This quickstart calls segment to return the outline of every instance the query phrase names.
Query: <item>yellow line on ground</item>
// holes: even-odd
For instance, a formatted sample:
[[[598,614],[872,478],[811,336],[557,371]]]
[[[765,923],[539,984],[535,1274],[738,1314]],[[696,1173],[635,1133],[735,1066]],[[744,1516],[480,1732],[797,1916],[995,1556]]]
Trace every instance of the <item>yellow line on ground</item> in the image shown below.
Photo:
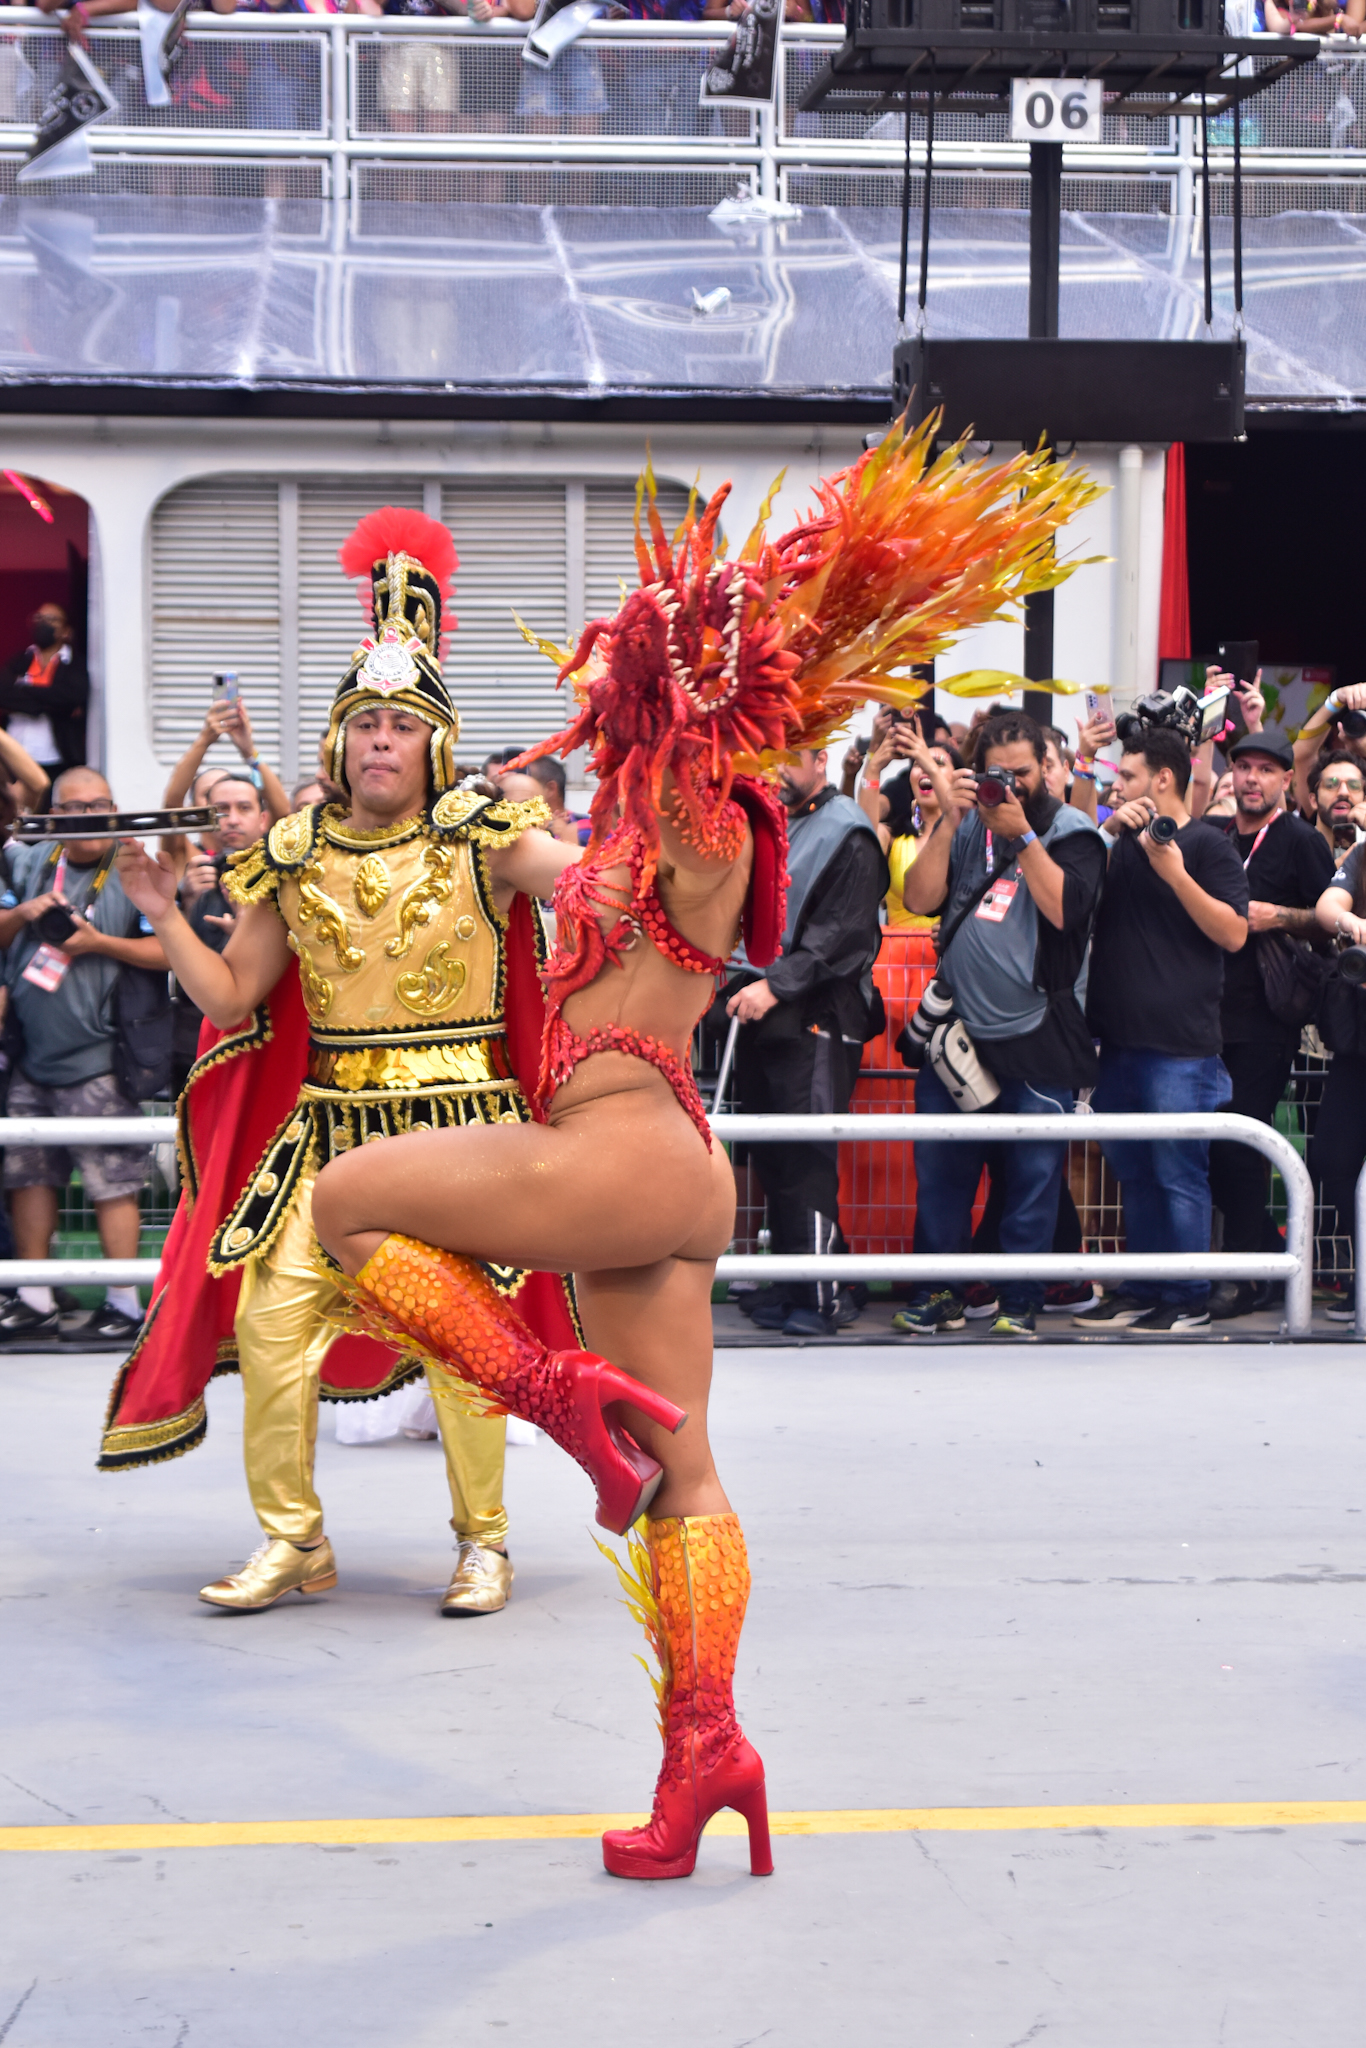
[[[551,1841],[598,1836],[605,1828],[640,1825],[646,1816],[639,1814],[580,1814],[572,1815],[326,1819],[289,1821],[113,1824],[0,1828],[0,1852],[90,1852],[292,1845],[349,1846],[510,1841]],[[950,1832],[1021,1832],[1090,1829],[1257,1828],[1366,1824],[1366,1802],[1346,1801],[991,1807],[782,1812],[771,1815],[772,1831],[779,1835]],[[712,1823],[709,1832],[731,1835],[745,1832],[740,1816],[726,1811]]]

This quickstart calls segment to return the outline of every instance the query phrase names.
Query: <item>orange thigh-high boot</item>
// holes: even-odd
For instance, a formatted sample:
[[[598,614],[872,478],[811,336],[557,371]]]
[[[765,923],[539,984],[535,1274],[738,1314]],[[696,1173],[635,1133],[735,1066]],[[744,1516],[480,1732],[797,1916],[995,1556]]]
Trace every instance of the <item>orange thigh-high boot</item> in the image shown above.
[[[733,1709],[732,1680],[750,1584],[746,1546],[737,1516],[727,1514],[648,1520],[649,1583],[622,1573],[623,1582],[645,1621],[661,1663],[660,1707],[665,1750],[649,1824],[641,1829],[612,1830],[603,1835],[604,1865],[610,1873],[629,1878],[662,1879],[691,1875],[702,1830],[716,1812],[727,1806],[741,1813],[748,1825],[752,1875],[772,1874],[763,1762],[741,1732]]]
[[[478,1261],[396,1234],[386,1238],[353,1279],[338,1280],[365,1325],[391,1340],[394,1334],[413,1340],[456,1378],[476,1389],[493,1411],[514,1414],[543,1428],[592,1478],[598,1493],[597,1522],[620,1535],[645,1511],[659,1486],[663,1470],[607,1412],[616,1403],[626,1403],[674,1434],[687,1418],[683,1410],[594,1354],[581,1351],[549,1350],[499,1293]]]

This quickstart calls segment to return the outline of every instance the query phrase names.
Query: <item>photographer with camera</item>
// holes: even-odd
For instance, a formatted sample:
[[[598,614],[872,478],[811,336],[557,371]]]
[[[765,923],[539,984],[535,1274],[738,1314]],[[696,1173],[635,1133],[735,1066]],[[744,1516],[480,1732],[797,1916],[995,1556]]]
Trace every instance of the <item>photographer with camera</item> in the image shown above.
[[[1183,723],[1178,699],[1148,699],[1118,721],[1122,756],[1115,778],[1116,807],[1101,830],[1112,843],[1105,892],[1095,929],[1086,1015],[1100,1049],[1100,1075],[1091,1104],[1097,1112],[1202,1113],[1222,1107],[1230,1092],[1220,1054],[1224,958],[1246,944],[1249,888],[1239,857],[1218,825],[1192,820],[1185,801],[1191,775],[1190,741],[1200,730],[1195,712]],[[1207,1144],[1201,1141],[1105,1142],[1101,1150],[1122,1184],[1127,1247],[1134,1252],[1204,1252],[1210,1248],[1211,1210]],[[1207,1282],[1132,1283],[1076,1320],[1165,1331],[1191,1329],[1209,1322]]]
[[[1305,941],[1318,935],[1315,907],[1333,875],[1333,858],[1323,838],[1309,825],[1284,809],[1294,764],[1290,742],[1277,732],[1248,732],[1228,748],[1235,805],[1233,817],[1217,820],[1242,864],[1251,894],[1248,910],[1249,944],[1225,960],[1221,1012],[1222,1056],[1233,1089],[1227,1108],[1270,1126],[1289,1079],[1302,1027],[1315,1013],[1324,964],[1307,952]],[[1284,1242],[1267,1209],[1270,1163],[1241,1145],[1217,1140],[1209,1151],[1212,1199],[1223,1216],[1223,1249],[1236,1252],[1280,1251]],[[1212,1320],[1223,1320],[1266,1305],[1271,1295],[1270,1284],[1227,1281],[1215,1284],[1208,1303]]]
[[[255,783],[227,772],[218,775],[210,771],[200,776],[194,790],[196,802],[214,805],[218,815],[217,828],[192,846],[177,895],[192,932],[216,952],[222,953],[233,930],[238,912],[222,892],[221,883],[232,854],[252,845],[268,831],[271,820]],[[178,1098],[195,1061],[203,1015],[177,980],[173,986],[172,1090]]]
[[[0,910],[0,937],[9,1002],[22,1041],[7,1100],[11,1117],[137,1117],[139,1104],[129,1096],[116,998],[123,968],[166,972],[166,956],[114,872],[116,841],[80,839],[18,846],[8,855],[13,879]],[[94,1210],[104,1257],[125,1260],[137,1257],[140,1231],[139,1197],[150,1156],[145,1148],[91,1144],[70,1147],[8,1146],[4,1156],[4,1176],[17,1255],[25,1260],[47,1260],[58,1221],[60,1195],[75,1162]],[[59,1315],[50,1286],[24,1286],[0,1314],[0,1339],[8,1350],[60,1335]],[[53,787],[52,813],[78,819],[111,812],[116,807],[104,776],[80,766],[60,773]],[[108,1288],[105,1303],[86,1324],[82,1338],[125,1345],[136,1335],[142,1318],[137,1288]]]
[[[1079,1003],[1086,949],[1105,873],[1104,841],[1082,813],[1046,793],[1044,738],[1038,725],[1024,714],[1007,711],[989,717],[976,738],[977,771],[932,769],[942,814],[905,878],[905,905],[920,916],[942,913],[940,968],[901,1044],[927,1037],[930,1049],[916,1080],[916,1113],[941,1114],[966,1106],[1037,1115],[1071,1110],[1076,1089],[1093,1079],[1094,1055]],[[966,1253],[971,1239],[972,1206],[988,1147],[968,1143],[915,1143],[918,1196],[915,1247],[918,1252]],[[1060,1141],[1004,1147],[1005,1202],[999,1235],[1003,1251],[1040,1253],[1052,1250],[1066,1150]],[[963,1326],[964,1308],[959,1290],[927,1288],[893,1322],[901,1334],[922,1335]],[[1045,1293],[1043,1282],[1004,1284],[994,1330],[1002,1335],[1031,1332]]]

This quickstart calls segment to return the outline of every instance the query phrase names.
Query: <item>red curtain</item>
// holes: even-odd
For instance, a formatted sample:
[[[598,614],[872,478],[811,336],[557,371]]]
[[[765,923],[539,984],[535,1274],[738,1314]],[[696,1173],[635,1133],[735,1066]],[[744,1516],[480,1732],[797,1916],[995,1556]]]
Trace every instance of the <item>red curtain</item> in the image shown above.
[[[1158,646],[1159,659],[1191,659],[1186,507],[1186,480],[1184,444],[1174,442],[1167,451],[1165,477],[1163,539]]]

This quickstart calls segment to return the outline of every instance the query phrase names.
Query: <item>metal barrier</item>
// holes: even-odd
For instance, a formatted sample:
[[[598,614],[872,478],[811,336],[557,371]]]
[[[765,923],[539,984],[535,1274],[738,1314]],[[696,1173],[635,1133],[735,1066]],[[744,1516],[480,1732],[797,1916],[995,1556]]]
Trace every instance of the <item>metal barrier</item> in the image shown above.
[[[1239,1142],[1269,1158],[1280,1172],[1287,1194],[1286,1250],[1282,1253],[913,1254],[788,1254],[728,1255],[717,1262],[719,1279],[1041,1280],[1284,1279],[1286,1286],[1286,1330],[1290,1336],[1309,1336],[1312,1325],[1314,1191],[1304,1162],[1285,1136],[1251,1118],[1227,1113],[1188,1115],[1059,1114],[1036,1116],[971,1115],[716,1116],[711,1127],[723,1141],[758,1142],[887,1140],[989,1143],[1048,1140],[1224,1139]]]
[[[37,1144],[70,1146],[80,1144],[152,1146],[175,1141],[178,1129],[174,1116],[112,1118],[0,1118],[0,1147]],[[0,1260],[0,1287],[11,1288],[27,1285],[68,1286],[133,1286],[154,1284],[161,1264],[155,1259]]]
[[[1106,1115],[1090,1113],[1025,1116],[986,1114],[970,1116],[895,1115],[751,1116],[724,1113],[711,1118],[712,1129],[722,1141],[763,1142],[884,1140],[992,1143],[1074,1139],[1222,1139],[1238,1141],[1269,1158],[1282,1175],[1287,1197],[1286,1250],[1282,1253],[875,1254],[727,1255],[718,1261],[717,1277],[778,1280],[843,1279],[1043,1280],[1230,1279],[1285,1280],[1287,1334],[1307,1337],[1312,1329],[1313,1192],[1307,1168],[1290,1142],[1272,1128],[1240,1115]],[[0,1118],[0,1146],[28,1144],[148,1145],[175,1140],[174,1117],[74,1118]],[[135,1285],[153,1283],[160,1267],[158,1260],[0,1261],[0,1286],[70,1284]],[[1356,1192],[1358,1235],[1366,1225],[1366,1173],[1364,1168]],[[1357,1282],[1357,1332],[1366,1336],[1366,1296]]]

